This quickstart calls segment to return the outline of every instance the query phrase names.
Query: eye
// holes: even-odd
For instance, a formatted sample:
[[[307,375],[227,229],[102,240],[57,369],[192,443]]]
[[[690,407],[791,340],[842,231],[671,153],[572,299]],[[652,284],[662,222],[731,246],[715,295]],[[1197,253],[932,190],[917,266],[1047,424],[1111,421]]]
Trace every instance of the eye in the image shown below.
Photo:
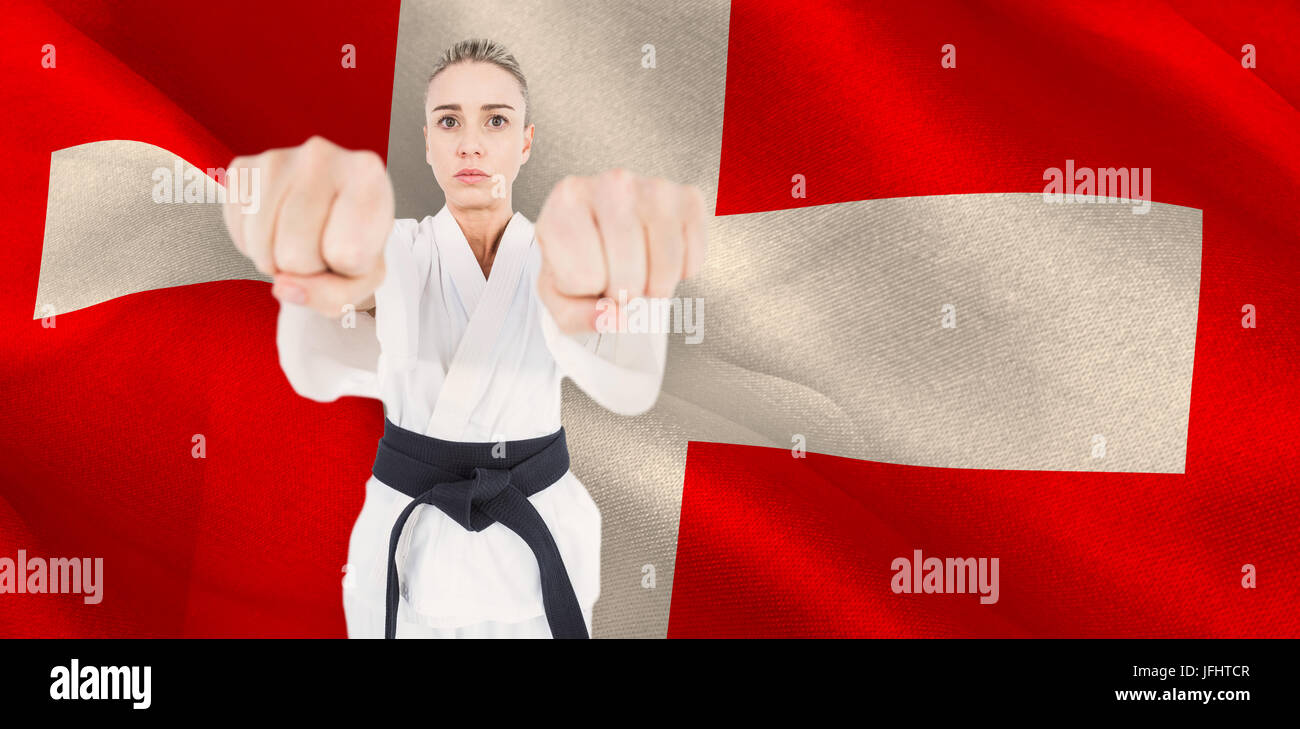
[[[454,116],[450,115],[445,115],[436,121],[437,126],[448,129],[453,127],[442,124],[443,122],[449,120],[453,122],[457,121]]]
[[[489,125],[493,128],[502,128],[507,125],[509,120],[501,114],[495,114],[489,120]],[[495,120],[500,120],[501,124],[494,124]]]

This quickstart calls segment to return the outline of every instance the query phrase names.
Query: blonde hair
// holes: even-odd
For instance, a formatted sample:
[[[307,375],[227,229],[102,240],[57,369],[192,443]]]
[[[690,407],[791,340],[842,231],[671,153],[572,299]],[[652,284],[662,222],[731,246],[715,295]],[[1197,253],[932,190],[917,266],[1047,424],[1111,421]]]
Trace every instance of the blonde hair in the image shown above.
[[[429,86],[437,75],[450,66],[464,62],[482,62],[494,64],[511,74],[519,84],[525,107],[525,112],[523,126],[527,126],[532,107],[528,99],[528,88],[526,79],[518,62],[505,46],[492,40],[484,38],[461,40],[446,50],[435,65],[426,83],[424,101],[427,108]]]

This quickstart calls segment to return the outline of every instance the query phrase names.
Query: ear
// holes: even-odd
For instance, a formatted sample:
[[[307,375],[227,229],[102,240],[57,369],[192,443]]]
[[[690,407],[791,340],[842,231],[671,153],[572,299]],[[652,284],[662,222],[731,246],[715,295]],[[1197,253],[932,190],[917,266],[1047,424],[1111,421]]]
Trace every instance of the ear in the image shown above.
[[[535,124],[530,124],[527,128],[524,135],[524,144],[522,154],[521,165],[527,162],[530,156],[535,129]]]

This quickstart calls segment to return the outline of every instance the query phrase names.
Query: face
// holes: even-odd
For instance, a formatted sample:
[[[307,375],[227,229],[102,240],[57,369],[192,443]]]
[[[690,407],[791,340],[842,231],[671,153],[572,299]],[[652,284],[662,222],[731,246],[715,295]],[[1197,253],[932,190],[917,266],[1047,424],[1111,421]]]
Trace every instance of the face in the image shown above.
[[[494,208],[501,205],[510,206],[512,185],[521,167],[529,158],[534,125],[523,126],[525,111],[523,97],[517,80],[508,72],[492,63],[461,62],[446,68],[430,83],[425,108],[426,158],[450,206],[466,209]],[[483,174],[462,172],[473,169]]]

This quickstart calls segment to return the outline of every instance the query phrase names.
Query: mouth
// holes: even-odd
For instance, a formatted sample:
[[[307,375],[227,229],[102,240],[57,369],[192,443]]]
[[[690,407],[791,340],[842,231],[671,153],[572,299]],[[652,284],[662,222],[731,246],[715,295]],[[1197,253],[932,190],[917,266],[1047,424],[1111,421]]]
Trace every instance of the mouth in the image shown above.
[[[491,177],[485,172],[476,168],[467,168],[459,171],[454,175],[455,179],[467,184],[476,184]]]

